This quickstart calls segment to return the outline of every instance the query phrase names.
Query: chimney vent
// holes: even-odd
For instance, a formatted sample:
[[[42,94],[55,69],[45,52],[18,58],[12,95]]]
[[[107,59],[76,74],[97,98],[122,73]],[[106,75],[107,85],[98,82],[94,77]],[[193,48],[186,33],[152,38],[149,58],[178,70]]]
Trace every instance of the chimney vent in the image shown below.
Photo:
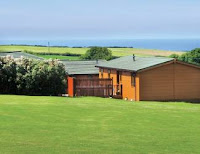
[[[96,64],[98,64],[98,59],[96,59]]]
[[[135,55],[133,53],[133,61],[135,61]]]

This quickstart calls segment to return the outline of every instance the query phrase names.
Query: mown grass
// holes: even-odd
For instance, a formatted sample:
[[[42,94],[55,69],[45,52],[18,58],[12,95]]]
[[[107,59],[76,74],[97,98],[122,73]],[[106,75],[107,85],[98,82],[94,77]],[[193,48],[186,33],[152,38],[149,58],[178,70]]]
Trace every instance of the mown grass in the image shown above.
[[[200,131],[199,127],[200,121],[200,104],[181,103],[143,102],[129,102],[121,100],[97,98],[93,97],[77,98],[49,97],[41,97],[0,95],[0,147],[1,153],[52,153],[163,153],[200,153]]]
[[[161,50],[145,49],[127,48],[110,48],[108,49],[112,50],[113,56],[125,56],[134,54],[142,56],[168,56],[174,53],[178,54],[182,54],[184,52],[169,51]],[[27,46],[13,46],[15,45],[5,46],[1,45],[0,47],[0,51],[15,51],[17,50],[22,51],[26,50],[31,51],[37,53],[49,53],[48,48],[49,47],[45,47]],[[57,47],[51,47],[50,49],[50,53],[59,53],[61,54],[66,53],[79,54],[83,54],[90,48],[75,48]]]

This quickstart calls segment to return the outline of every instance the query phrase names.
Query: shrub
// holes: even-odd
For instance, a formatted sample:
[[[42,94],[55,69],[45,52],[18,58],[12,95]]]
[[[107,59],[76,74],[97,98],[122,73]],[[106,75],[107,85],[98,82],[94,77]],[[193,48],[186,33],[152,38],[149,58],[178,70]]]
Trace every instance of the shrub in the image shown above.
[[[4,94],[8,93],[13,94],[17,93],[16,92],[16,85],[15,80],[16,82],[16,62],[10,57],[8,57],[4,58],[0,57],[0,92]]]
[[[169,55],[171,56],[169,57],[175,58],[179,59],[178,60],[193,64],[200,65],[200,48],[197,48],[195,49],[183,54],[180,56],[176,54]]]
[[[35,60],[27,59],[24,58],[16,61],[10,58],[11,59],[4,58],[0,58],[0,89],[0,93],[16,94],[37,95],[56,95],[64,93],[66,88],[66,73],[64,67],[64,65],[55,60],[43,61],[39,61]]]
[[[112,52],[108,49],[104,47],[91,47],[85,54],[80,57],[83,59],[88,60],[92,60],[103,59],[108,60],[112,59]]]

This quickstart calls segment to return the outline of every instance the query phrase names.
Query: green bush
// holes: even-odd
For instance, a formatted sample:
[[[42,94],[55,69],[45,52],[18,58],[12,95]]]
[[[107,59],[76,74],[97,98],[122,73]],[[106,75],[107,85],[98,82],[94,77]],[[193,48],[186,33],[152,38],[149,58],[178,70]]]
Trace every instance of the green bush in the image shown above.
[[[183,54],[179,56],[180,55],[174,54],[170,55],[171,58],[175,58],[181,61],[182,61],[193,64],[198,65],[200,65],[200,48],[196,48],[196,49],[190,51]]]
[[[15,85],[16,77],[16,62],[12,59],[10,57],[8,58],[1,58],[0,56],[0,93],[5,94],[7,93],[14,94],[16,93],[16,83]]]
[[[0,93],[15,94],[36,95],[56,95],[60,94],[65,93],[66,85],[66,73],[64,67],[64,65],[55,60],[45,61],[39,61],[28,59],[21,59],[16,61],[12,59],[4,58],[0,58],[0,79],[1,77],[0,84]]]
[[[94,60],[103,59],[108,60],[112,59],[112,51],[104,47],[91,47],[85,54],[81,56],[82,59],[89,60]]]

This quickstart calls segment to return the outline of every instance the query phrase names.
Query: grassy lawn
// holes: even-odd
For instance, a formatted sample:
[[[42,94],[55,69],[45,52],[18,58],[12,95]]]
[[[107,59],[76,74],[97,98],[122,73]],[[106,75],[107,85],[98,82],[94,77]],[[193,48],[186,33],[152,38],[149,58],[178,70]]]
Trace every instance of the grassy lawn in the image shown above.
[[[168,56],[174,53],[181,54],[184,52],[168,51],[161,50],[145,49],[127,48],[110,48],[111,51],[112,49],[113,56],[125,56],[134,54],[142,56]],[[27,50],[32,51],[36,53],[48,53],[48,48],[46,47],[27,46],[0,46],[0,51],[20,51]],[[50,49],[50,53],[68,53],[79,54],[83,54],[89,49],[87,48],[73,48],[55,47],[51,47]]]
[[[80,60],[80,57],[78,56],[67,56],[53,55],[35,55],[41,57],[45,59],[54,59],[67,60]]]
[[[0,95],[0,145],[1,153],[17,153],[21,154],[26,153],[99,153],[173,153],[200,153],[200,128],[200,104],[178,103],[144,102],[137,102],[137,103],[120,100],[89,97],[81,98],[46,97],[14,96],[6,95]]]

